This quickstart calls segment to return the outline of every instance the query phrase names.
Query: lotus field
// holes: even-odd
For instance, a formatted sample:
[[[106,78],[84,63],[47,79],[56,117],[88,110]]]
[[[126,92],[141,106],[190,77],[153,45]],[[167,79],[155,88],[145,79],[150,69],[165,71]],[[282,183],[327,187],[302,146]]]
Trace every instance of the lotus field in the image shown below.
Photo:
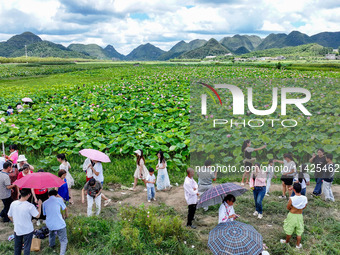
[[[249,67],[230,67],[219,65],[151,65],[144,64],[139,66],[103,64],[99,68],[98,64],[81,65],[83,70],[75,71],[74,65],[61,67],[64,72],[41,77],[36,71],[28,72],[29,67],[13,66],[9,67],[4,65],[0,67],[0,78],[18,76],[23,71],[27,72],[28,79],[1,80],[1,107],[0,142],[7,144],[16,143],[22,148],[21,152],[43,153],[42,165],[52,159],[57,153],[76,154],[83,148],[92,148],[104,151],[112,156],[133,158],[133,151],[141,147],[148,159],[156,162],[156,152],[160,149],[164,151],[170,169],[180,171],[189,165],[190,139],[194,140],[191,149],[192,154],[203,152],[220,163],[242,164],[242,154],[240,149],[243,139],[250,138],[256,146],[268,142],[268,148],[256,156],[265,162],[269,157],[281,158],[283,153],[290,151],[301,160],[313,153],[319,147],[323,147],[325,151],[333,153],[336,161],[340,152],[339,145],[339,90],[340,74],[335,72],[311,71],[307,72]],[[200,97],[195,97],[195,83],[198,79],[208,82],[231,82],[241,87],[246,95],[246,87],[254,87],[254,108],[265,109],[271,106],[272,95],[271,88],[283,86],[303,87],[311,91],[312,99],[305,105],[313,116],[305,116],[296,108],[289,106],[287,110],[289,117],[298,120],[298,126],[294,128],[283,128],[279,122],[273,129],[267,125],[261,128],[241,127],[222,127],[216,131],[211,128],[214,115],[201,116],[198,111],[200,110]],[[219,109],[219,118],[232,119],[231,93],[221,92],[224,108]],[[15,110],[13,115],[7,117],[6,110],[10,104],[13,108],[25,97],[31,98],[34,103],[24,106],[22,113]],[[190,125],[190,115],[194,118],[204,119],[207,124]],[[234,119],[259,119],[245,107],[246,115]],[[280,119],[280,102],[278,109],[269,118]],[[217,132],[214,139],[199,132]],[[214,107],[214,103],[208,97],[208,105]],[[196,134],[190,137],[190,129]]]

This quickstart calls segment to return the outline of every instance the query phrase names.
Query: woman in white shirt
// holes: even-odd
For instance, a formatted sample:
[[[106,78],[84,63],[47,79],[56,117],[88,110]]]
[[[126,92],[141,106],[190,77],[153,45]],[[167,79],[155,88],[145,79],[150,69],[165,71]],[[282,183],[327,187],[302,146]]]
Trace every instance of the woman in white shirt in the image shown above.
[[[290,189],[293,183],[293,179],[296,173],[296,165],[291,154],[286,153],[285,155],[284,153],[284,159],[283,161],[277,160],[276,159],[272,162],[276,163],[275,162],[283,164],[281,180],[282,182],[282,196],[278,197],[281,198],[286,198],[286,193],[287,189],[289,193],[289,197],[291,196],[292,192],[292,190]]]
[[[232,194],[228,194],[224,199],[219,209],[219,224],[222,223],[231,221],[235,220],[238,216],[239,215],[236,215],[234,210],[233,205],[236,200],[236,199]]]

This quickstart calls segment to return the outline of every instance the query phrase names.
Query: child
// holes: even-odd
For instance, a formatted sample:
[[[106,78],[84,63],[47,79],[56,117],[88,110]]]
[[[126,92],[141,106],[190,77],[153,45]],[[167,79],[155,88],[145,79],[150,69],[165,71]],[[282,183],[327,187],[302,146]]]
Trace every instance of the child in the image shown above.
[[[228,194],[224,199],[219,209],[219,222],[217,223],[220,223],[232,221],[238,217],[240,216],[236,215],[234,210],[233,205],[236,200],[236,199],[232,194]]]
[[[302,211],[306,208],[308,201],[306,196],[302,195],[301,194],[301,184],[299,183],[294,183],[293,188],[295,195],[295,196],[289,198],[288,204],[287,205],[287,209],[291,212],[289,212],[287,217],[284,221],[284,225],[283,227],[286,234],[286,240],[282,239],[279,241],[282,243],[289,243],[292,234],[294,233],[294,232],[296,228],[297,240],[296,248],[301,250],[302,246],[301,241],[301,236],[304,230],[304,225]]]
[[[300,183],[301,185],[301,193],[302,195],[306,195],[306,188],[310,183],[310,178],[309,174],[306,173],[307,165],[305,164],[303,164],[300,171],[294,178],[293,182],[296,183]],[[293,196],[295,195],[294,191],[293,191],[291,196]]]
[[[87,190],[87,216],[92,216],[92,211],[93,203],[95,200],[96,208],[96,215],[99,215],[101,210],[101,195],[102,187],[101,183],[92,178],[87,182],[82,190],[82,203],[85,203],[84,196],[84,195]]]
[[[150,167],[149,170],[149,174],[146,179],[147,193],[148,202],[150,203],[151,201],[152,200],[156,201],[155,196],[155,185],[156,179],[154,173],[154,169]]]
[[[266,187],[266,191],[265,195],[268,196],[269,196],[269,191],[271,184],[271,180],[272,178],[276,178],[276,176],[274,176],[274,163],[272,158],[271,160],[270,158],[269,163],[267,170],[267,178]]]
[[[67,202],[69,201],[69,196],[68,187],[66,179],[66,174],[67,174],[65,170],[59,170],[58,175],[65,183],[61,186],[58,189],[58,195],[62,198],[63,198],[64,201]]]
[[[332,183],[334,178],[335,166],[335,165],[332,160],[333,160],[333,155],[331,154],[327,154],[326,157],[327,164],[326,167],[327,167],[323,181],[323,192],[325,196],[325,200],[327,201],[328,200],[333,202],[335,201],[334,198],[331,188]]]

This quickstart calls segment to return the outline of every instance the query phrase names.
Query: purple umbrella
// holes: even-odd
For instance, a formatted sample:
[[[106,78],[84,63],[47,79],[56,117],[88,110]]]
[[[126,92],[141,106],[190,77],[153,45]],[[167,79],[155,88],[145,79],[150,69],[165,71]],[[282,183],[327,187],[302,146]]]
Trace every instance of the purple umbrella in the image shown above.
[[[222,202],[224,198],[227,194],[231,194],[235,196],[239,196],[247,191],[248,190],[236,184],[232,183],[224,183],[211,188],[210,189],[203,193],[197,206],[197,208],[206,207],[222,203]]]

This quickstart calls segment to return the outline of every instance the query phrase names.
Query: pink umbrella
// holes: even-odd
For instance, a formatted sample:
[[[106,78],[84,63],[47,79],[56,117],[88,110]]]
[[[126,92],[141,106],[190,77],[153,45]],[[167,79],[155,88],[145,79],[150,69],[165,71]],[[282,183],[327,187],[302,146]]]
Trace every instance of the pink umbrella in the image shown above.
[[[58,187],[62,186],[65,182],[56,176],[50,173],[46,172],[37,172],[39,173],[35,173],[29,174],[24,177],[20,179],[15,181],[13,184],[17,185],[20,188],[24,188],[43,189],[57,187]]]
[[[105,162],[111,162],[111,161],[108,156],[104,153],[97,150],[91,149],[84,149],[79,152],[79,153],[84,156],[96,161]]]
[[[30,98],[26,97],[27,98],[23,98],[22,101],[27,103],[28,102],[32,102],[34,101]]]

